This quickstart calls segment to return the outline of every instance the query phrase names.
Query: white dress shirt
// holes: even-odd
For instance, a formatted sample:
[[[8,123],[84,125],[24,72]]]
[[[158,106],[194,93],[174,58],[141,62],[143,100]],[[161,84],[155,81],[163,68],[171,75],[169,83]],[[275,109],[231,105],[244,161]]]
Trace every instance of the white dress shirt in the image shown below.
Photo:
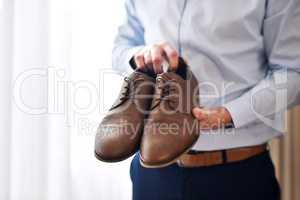
[[[125,5],[126,9],[126,17],[124,23],[120,26],[113,52],[113,68],[123,72],[132,72],[129,61],[135,53],[146,45],[164,41],[168,42],[176,48],[181,56],[185,58],[196,76],[200,84],[200,96],[201,106],[211,107],[224,106],[231,114],[235,127],[230,129],[221,129],[209,131],[203,131],[193,149],[198,150],[214,150],[256,145],[264,143],[277,136],[281,136],[284,131],[284,112],[287,108],[299,103],[300,95],[300,0],[228,0],[224,1],[216,0],[127,0]]]

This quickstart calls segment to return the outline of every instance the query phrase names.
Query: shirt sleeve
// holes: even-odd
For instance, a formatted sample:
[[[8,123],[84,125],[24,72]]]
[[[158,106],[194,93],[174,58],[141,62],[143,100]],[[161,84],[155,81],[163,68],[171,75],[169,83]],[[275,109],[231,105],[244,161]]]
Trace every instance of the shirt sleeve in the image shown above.
[[[125,72],[129,73],[133,71],[129,63],[130,60],[135,53],[141,49],[144,45],[144,29],[139,19],[135,8],[135,4],[134,0],[125,0],[126,15],[125,20],[118,30],[118,33],[115,39],[114,44],[112,55],[112,65],[113,69],[121,72]]]
[[[269,0],[268,2],[265,20],[264,19],[263,34],[266,54],[268,59],[268,72],[265,78],[252,88],[240,97],[224,105],[231,115],[235,127],[239,128],[259,120],[262,121],[267,118],[274,116],[299,103],[300,101],[300,0],[288,0],[284,1],[278,0]]]

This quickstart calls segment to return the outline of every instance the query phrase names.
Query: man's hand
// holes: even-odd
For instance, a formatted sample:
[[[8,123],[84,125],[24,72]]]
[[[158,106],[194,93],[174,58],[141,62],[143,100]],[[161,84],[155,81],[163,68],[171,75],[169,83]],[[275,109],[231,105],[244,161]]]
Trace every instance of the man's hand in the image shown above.
[[[137,67],[142,69],[147,67],[152,68],[156,74],[162,73],[163,72],[162,65],[163,60],[166,59],[173,70],[177,68],[178,64],[178,54],[175,48],[173,48],[170,44],[163,42],[164,43],[153,44],[155,45],[147,46],[142,49],[134,55],[134,60],[137,66]]]
[[[195,107],[192,112],[195,118],[197,118],[200,122],[200,128],[204,130],[208,130],[213,129],[223,128],[229,125],[232,125],[232,119],[230,114],[226,108],[222,107],[212,108],[214,109]]]

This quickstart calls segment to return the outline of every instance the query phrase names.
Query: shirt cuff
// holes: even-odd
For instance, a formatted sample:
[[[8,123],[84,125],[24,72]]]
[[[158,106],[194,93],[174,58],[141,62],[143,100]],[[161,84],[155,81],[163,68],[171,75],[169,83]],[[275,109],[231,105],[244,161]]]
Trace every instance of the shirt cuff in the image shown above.
[[[256,120],[257,118],[256,114],[252,106],[251,99],[248,95],[247,95],[240,97],[237,99],[227,103],[222,106],[225,107],[227,109],[231,116],[233,124],[235,128],[239,128],[244,126]]]

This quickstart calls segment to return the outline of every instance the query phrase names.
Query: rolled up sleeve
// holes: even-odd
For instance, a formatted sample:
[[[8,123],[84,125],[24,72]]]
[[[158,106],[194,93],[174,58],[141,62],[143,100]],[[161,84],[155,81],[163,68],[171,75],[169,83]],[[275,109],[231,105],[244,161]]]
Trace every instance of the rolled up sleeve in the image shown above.
[[[300,103],[300,98],[300,0],[294,0],[281,1],[277,0],[270,0],[268,5],[266,17],[264,21],[263,34],[266,54],[268,59],[268,72],[264,79],[241,96],[238,98],[225,104],[224,107],[230,112],[235,127],[239,128],[251,123],[259,120],[262,121],[268,117],[273,117],[291,107]]]

